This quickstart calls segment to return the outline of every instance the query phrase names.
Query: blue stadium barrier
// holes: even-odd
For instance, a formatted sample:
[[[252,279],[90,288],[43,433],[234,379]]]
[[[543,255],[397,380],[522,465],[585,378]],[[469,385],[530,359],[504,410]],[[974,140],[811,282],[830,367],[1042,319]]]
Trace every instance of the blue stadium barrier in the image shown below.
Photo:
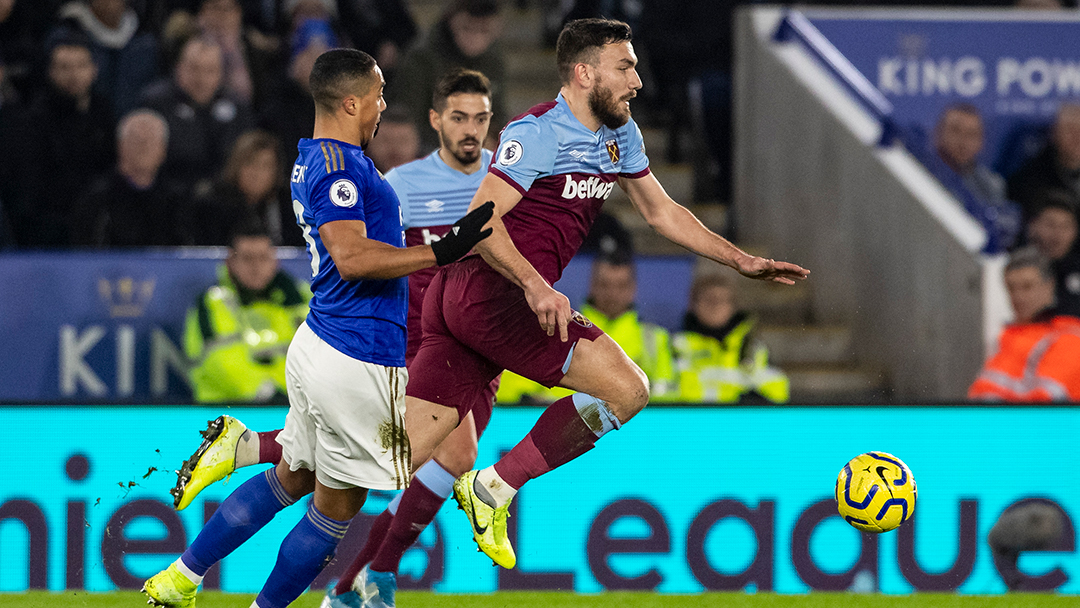
[[[849,81],[859,83],[854,92],[875,116],[882,116],[884,107],[873,93],[866,95],[867,86],[888,103],[888,119],[903,132],[915,128],[931,134],[943,110],[954,103],[972,103],[984,117],[986,141],[985,162],[1007,177],[1044,142],[1045,130],[1062,102],[1080,102],[1080,47],[1074,43],[1080,33],[1080,15],[1070,12],[968,9],[814,9],[790,14],[778,32],[804,41],[851,88]],[[865,78],[853,77],[852,70]]]
[[[185,314],[199,293],[216,281],[216,269],[224,257],[224,248],[101,252],[0,253],[0,325],[0,402],[188,403],[192,397],[186,382],[182,340]],[[693,264],[691,256],[644,256],[638,260],[640,310],[644,318],[676,328],[686,307]],[[592,258],[580,256],[571,262],[557,286],[578,306],[586,295]],[[283,268],[294,276],[307,280],[310,270],[306,251],[282,247],[279,251]]]

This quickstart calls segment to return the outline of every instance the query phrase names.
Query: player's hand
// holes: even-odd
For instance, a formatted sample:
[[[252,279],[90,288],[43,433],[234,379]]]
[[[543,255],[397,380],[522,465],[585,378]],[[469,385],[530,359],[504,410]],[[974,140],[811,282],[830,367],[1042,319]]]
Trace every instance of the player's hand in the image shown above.
[[[737,271],[745,277],[790,285],[794,284],[796,280],[804,280],[811,272],[795,264],[752,256],[749,256],[737,265]]]
[[[553,336],[557,328],[560,340],[565,343],[568,339],[568,332],[567,328],[572,312],[568,298],[564,295],[549,286],[545,285],[537,292],[526,291],[526,300],[530,307],[537,315],[541,327],[549,336]]]
[[[494,201],[488,201],[457,221],[447,233],[439,240],[431,244],[437,263],[440,267],[453,262],[465,255],[479,242],[492,233],[492,228],[483,229],[484,225],[492,218],[494,210]]]

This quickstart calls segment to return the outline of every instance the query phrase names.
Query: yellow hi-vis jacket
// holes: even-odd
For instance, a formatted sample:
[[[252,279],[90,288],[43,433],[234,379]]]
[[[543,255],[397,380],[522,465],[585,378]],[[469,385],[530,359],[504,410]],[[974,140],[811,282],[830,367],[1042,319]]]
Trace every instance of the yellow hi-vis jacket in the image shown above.
[[[746,393],[754,392],[775,403],[786,403],[789,399],[789,381],[781,371],[768,365],[768,352],[765,346],[749,337],[756,321],[747,315],[742,322],[738,323],[721,339],[695,332],[685,331],[676,333],[672,341],[675,364],[678,371],[679,400],[690,402],[737,403]]]
[[[612,338],[645,373],[650,382],[650,401],[673,400],[679,396],[675,388],[675,375],[668,332],[663,327],[640,320],[637,311],[632,309],[614,318],[609,318],[591,305],[587,304],[579,311],[594,324]],[[551,402],[572,393],[570,390],[558,387],[550,389],[516,374],[508,371],[503,374],[497,395],[497,403],[515,403],[523,401]]]
[[[265,291],[257,296],[243,296],[222,265],[218,271],[219,283],[205,291],[187,314],[185,333],[185,352],[193,367],[189,374],[196,402],[261,402],[286,394],[285,373],[285,355],[294,333],[307,314],[311,293],[306,284],[294,280],[280,270]]]

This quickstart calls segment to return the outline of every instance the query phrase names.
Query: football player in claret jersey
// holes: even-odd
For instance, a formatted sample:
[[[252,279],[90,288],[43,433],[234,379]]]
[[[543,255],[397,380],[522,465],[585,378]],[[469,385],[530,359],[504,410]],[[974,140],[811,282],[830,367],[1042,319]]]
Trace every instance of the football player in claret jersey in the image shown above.
[[[451,229],[451,224],[465,213],[491,161],[492,153],[481,147],[490,126],[491,108],[489,80],[479,72],[459,68],[447,74],[436,84],[430,116],[431,126],[438,134],[441,146],[427,156],[388,171],[385,178],[400,198],[407,246],[432,244]],[[368,581],[392,580],[391,587],[385,585],[380,599],[392,606],[393,599],[390,593],[402,555],[431,521],[450,494],[454,478],[473,468],[478,440],[488,421],[490,408],[468,415],[437,449],[432,459],[417,470],[413,482],[373,522],[365,545],[329,593],[329,606],[358,606],[360,596],[351,588],[364,565],[373,564],[371,570],[365,570],[358,589]],[[233,417],[222,416],[211,422],[204,441],[186,466],[181,469],[174,493],[176,508],[185,509],[202,489],[241,467],[261,463],[277,464],[281,457],[280,445],[274,439],[280,431],[254,433]],[[405,361],[408,368],[421,342],[420,316],[425,290],[437,269],[430,268],[409,274],[408,340]],[[493,401],[498,379],[490,383],[486,399]]]
[[[477,245],[476,254],[441,269],[428,288],[422,319],[424,338],[412,365],[413,375],[407,389],[407,426],[415,460],[423,461],[467,414],[489,406],[482,396],[490,380],[506,368],[546,386],[559,385],[578,392],[548,406],[526,437],[494,465],[457,478],[453,492],[471,523],[478,546],[499,565],[513,568],[517,559],[505,532],[509,501],[524,483],[589,451],[600,437],[628,422],[649,400],[647,377],[609,337],[571,309],[567,298],[552,287],[586,236],[605,199],[617,182],[649,224],[660,234],[699,255],[736,269],[744,276],[786,284],[805,278],[809,272],[799,266],[749,255],[706,228],[688,210],[671,199],[650,171],[640,131],[630,116],[630,102],[641,86],[628,25],[603,18],[569,21],[559,36],[555,53],[563,88],[554,101],[539,105],[509,122],[502,132],[495,158],[470,207],[494,200],[493,235]]]
[[[294,208],[308,246],[313,280],[309,316],[297,331],[287,354],[286,373],[290,405],[285,426],[277,438],[282,447],[281,463],[242,484],[225,500],[182,556],[166,569],[146,581],[144,588],[151,604],[179,608],[194,606],[197,588],[209,567],[236,549],[283,509],[308,493],[315,493],[305,515],[282,542],[275,566],[252,607],[284,608],[303,593],[331,558],[350,521],[364,503],[368,489],[404,489],[411,476],[411,454],[404,426],[407,273],[457,260],[492,231],[483,227],[493,213],[490,203],[463,217],[444,238],[429,245],[405,247],[399,199],[362,150],[375,134],[384,105],[382,72],[368,54],[350,49],[335,49],[322,54],[315,62],[309,81],[316,108],[313,139],[302,139],[291,179]]]

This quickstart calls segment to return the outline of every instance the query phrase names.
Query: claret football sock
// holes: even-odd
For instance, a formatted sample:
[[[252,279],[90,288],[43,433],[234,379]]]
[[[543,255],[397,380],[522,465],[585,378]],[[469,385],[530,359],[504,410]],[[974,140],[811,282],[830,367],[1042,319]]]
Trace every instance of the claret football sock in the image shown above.
[[[229,554],[269,522],[280,510],[296,501],[282,487],[274,469],[269,469],[264,473],[253,477],[236,489],[219,507],[181,558],[188,569],[198,576],[203,576],[212,565]]]
[[[331,519],[319,511],[312,502],[306,514],[281,543],[276,565],[255,601],[260,608],[285,608],[305,591],[334,556],[338,544],[345,534],[350,522]]]
[[[342,574],[335,586],[335,594],[340,595],[349,592],[352,588],[352,584],[360,570],[374,559],[389,530],[395,515],[389,508],[379,514],[371,526],[364,546],[348,567]]]
[[[275,440],[282,429],[257,433],[258,439],[258,447],[257,456],[259,464],[277,464],[281,461],[282,455],[282,446]]]
[[[404,552],[416,541],[420,534],[431,522],[453,490],[453,484],[455,477],[432,459],[418,470],[408,488],[402,493],[400,504],[390,526],[389,530],[370,565],[372,571],[397,573]]]
[[[478,487],[482,484],[500,507],[505,501],[499,494],[505,495],[507,489],[500,487],[499,480],[517,490],[527,481],[562,465],[592,449],[597,439],[612,430],[618,429],[621,425],[605,402],[583,393],[577,393],[554,402],[543,412],[527,436],[492,467],[490,473],[486,468],[477,475],[476,492],[484,499]]]

